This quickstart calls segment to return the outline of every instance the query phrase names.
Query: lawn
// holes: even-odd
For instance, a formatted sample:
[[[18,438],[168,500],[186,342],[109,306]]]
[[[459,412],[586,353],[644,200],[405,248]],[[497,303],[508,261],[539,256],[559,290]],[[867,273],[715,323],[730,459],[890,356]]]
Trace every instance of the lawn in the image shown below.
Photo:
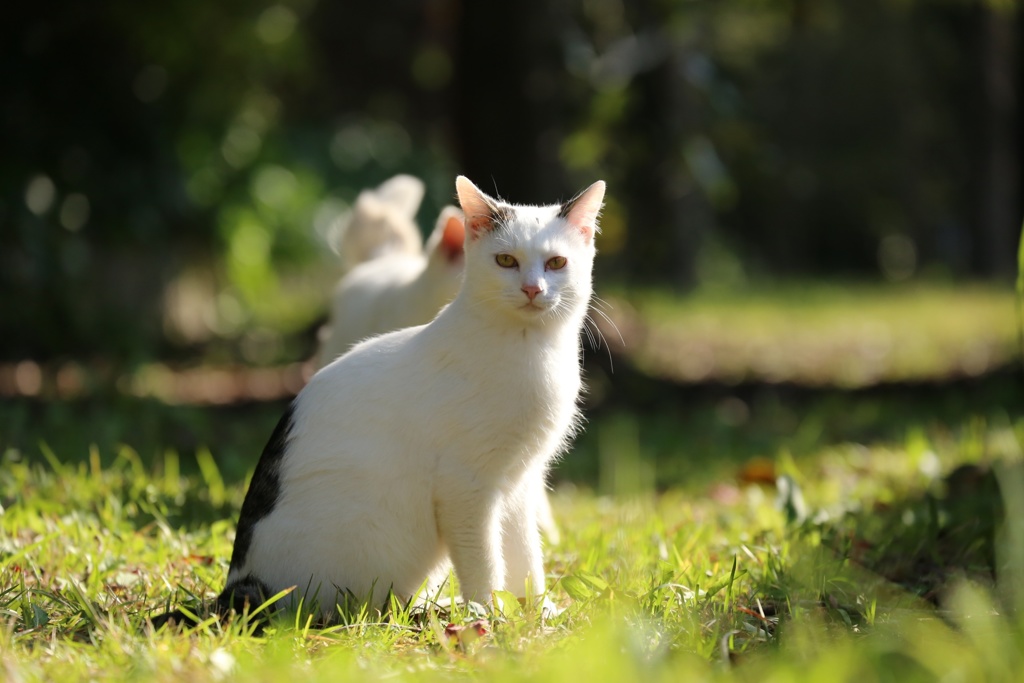
[[[1009,363],[1018,355],[1017,318],[1012,287],[989,284],[905,284],[897,286],[850,282],[830,284],[795,283],[739,290],[706,291],[682,299],[663,291],[609,295],[609,315],[616,321],[638,366],[649,374],[686,382],[794,382],[805,385],[856,388],[883,382],[907,382],[978,376]]]
[[[614,375],[596,355],[587,359],[594,389],[587,403],[587,430],[555,472],[553,501],[563,538],[546,550],[549,596],[561,611],[545,617],[510,600],[483,618],[463,607],[415,614],[397,604],[385,614],[368,612],[332,628],[314,628],[297,616],[278,618],[259,636],[243,623],[205,623],[193,633],[151,632],[144,617],[171,604],[193,606],[222,586],[247,473],[281,408],[280,402],[222,406],[173,406],[148,398],[96,396],[64,401],[5,399],[0,408],[0,678],[7,680],[275,680],[299,676],[311,680],[437,679],[821,681],[1018,680],[1024,673],[1024,494],[1024,412],[1019,377],[1009,371],[980,374],[935,371],[908,385],[898,372],[880,385],[768,382],[755,373],[686,385],[653,372],[639,353],[619,357]],[[714,311],[696,299],[674,308],[656,296],[633,308],[670,328],[682,309]],[[985,306],[956,299],[941,312],[963,321]],[[920,316],[921,300],[909,297],[891,321]],[[719,303],[722,330],[746,303]],[[845,338],[823,322],[819,343]],[[933,346],[961,349],[959,330]],[[923,323],[932,337],[944,334],[944,322]],[[843,290],[835,290],[835,308],[853,304]],[[791,311],[788,295],[779,295],[779,310]],[[829,310],[826,292],[815,306]]]

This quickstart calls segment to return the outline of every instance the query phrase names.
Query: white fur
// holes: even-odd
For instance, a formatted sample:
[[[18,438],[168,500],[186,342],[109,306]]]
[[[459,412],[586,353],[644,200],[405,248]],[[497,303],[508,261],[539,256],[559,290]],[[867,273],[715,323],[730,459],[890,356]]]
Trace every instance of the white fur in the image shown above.
[[[280,470],[281,494],[273,510],[256,524],[246,562],[230,574],[227,585],[251,573],[275,592],[291,586],[317,593],[324,616],[331,617],[339,590],[379,603],[390,588],[401,599],[413,598],[425,582],[436,586],[453,563],[464,598],[486,602],[497,588],[528,597],[545,591],[536,497],[543,494],[543,477],[577,425],[577,398],[581,387],[579,337],[592,289],[593,235],[605,184],[594,184],[565,220],[557,216],[560,207],[514,207],[508,228],[482,229],[473,193],[487,198],[462,177],[456,183],[473,232],[467,235],[465,281],[454,301],[427,325],[399,330],[363,342],[316,374],[296,399],[293,427]],[[496,253],[513,254],[520,268],[502,268],[494,262]],[[552,255],[569,259],[562,270],[544,269]],[[523,287],[539,288],[533,308]]]
[[[455,219],[461,227],[461,212],[454,207],[446,207],[441,213],[426,246],[426,254],[422,250],[396,249],[359,264],[341,279],[333,295],[329,323],[321,333],[321,347],[317,355],[318,368],[324,366],[349,349],[354,343],[373,335],[401,328],[427,323],[435,316],[442,306],[450,301],[458,290],[463,262],[461,254],[452,254],[442,239],[450,219]]]

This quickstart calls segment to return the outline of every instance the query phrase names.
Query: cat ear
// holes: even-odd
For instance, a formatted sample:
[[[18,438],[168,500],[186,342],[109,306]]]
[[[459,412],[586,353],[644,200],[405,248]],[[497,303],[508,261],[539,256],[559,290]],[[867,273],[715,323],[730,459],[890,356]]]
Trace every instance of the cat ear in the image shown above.
[[[465,223],[473,240],[482,233],[491,230],[496,226],[500,212],[499,203],[481,191],[465,176],[458,176],[456,180],[456,186],[459,203],[466,218]]]
[[[382,202],[397,209],[401,214],[409,218],[414,218],[424,197],[425,185],[421,180],[413,176],[405,174],[398,174],[378,186],[373,192]]]
[[[461,216],[450,216],[446,222],[441,242],[441,247],[449,261],[453,261],[461,255],[463,251],[463,246],[465,239],[465,227],[464,222]]]
[[[592,240],[596,231],[598,230],[597,221],[603,202],[606,185],[604,181],[599,180],[562,205],[558,216],[566,220],[568,224],[582,232],[586,238],[588,242]]]
[[[444,256],[449,262],[453,262],[461,256],[466,233],[463,215],[459,209],[453,206],[447,206],[441,211],[427,244],[427,250],[431,255],[436,252]]]
[[[358,195],[353,205],[353,216],[362,217],[368,219],[375,219],[385,212],[385,205],[373,190],[363,190]]]

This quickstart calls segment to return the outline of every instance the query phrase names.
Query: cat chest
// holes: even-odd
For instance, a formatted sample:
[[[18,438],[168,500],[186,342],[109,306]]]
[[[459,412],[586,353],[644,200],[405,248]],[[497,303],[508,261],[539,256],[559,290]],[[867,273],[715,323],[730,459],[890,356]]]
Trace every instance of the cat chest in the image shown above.
[[[476,448],[481,450],[504,449],[524,457],[530,454],[556,449],[574,423],[580,382],[578,374],[558,377],[546,376],[530,383],[523,374],[511,374],[493,377],[487,385],[467,394],[461,413],[462,429],[470,432],[475,438]]]

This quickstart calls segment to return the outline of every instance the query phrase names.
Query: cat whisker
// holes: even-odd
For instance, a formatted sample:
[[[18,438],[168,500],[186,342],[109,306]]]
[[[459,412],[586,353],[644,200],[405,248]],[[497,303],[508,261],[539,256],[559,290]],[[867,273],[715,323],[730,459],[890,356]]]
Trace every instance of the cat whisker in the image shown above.
[[[619,329],[613,319],[602,310],[596,307],[592,308],[593,312],[599,315],[612,327],[619,339],[620,345],[625,346],[625,341]]]
[[[564,299],[560,299],[557,303],[553,310],[554,315],[558,318],[559,322],[566,322],[572,318],[574,306],[568,301]]]
[[[601,342],[595,337],[590,325],[589,319],[586,319],[582,328],[592,349],[596,350],[600,349]]]
[[[585,318],[583,328],[592,341],[592,347],[596,350],[601,348],[602,342],[608,358],[610,371],[614,374],[614,360],[612,355],[610,346],[602,332],[593,319],[589,314]],[[600,341],[597,342],[596,346],[593,346],[593,334],[595,331]]]
[[[601,349],[605,340],[600,330],[591,316],[588,314],[584,319],[584,329],[592,343],[592,347],[595,351]]]

